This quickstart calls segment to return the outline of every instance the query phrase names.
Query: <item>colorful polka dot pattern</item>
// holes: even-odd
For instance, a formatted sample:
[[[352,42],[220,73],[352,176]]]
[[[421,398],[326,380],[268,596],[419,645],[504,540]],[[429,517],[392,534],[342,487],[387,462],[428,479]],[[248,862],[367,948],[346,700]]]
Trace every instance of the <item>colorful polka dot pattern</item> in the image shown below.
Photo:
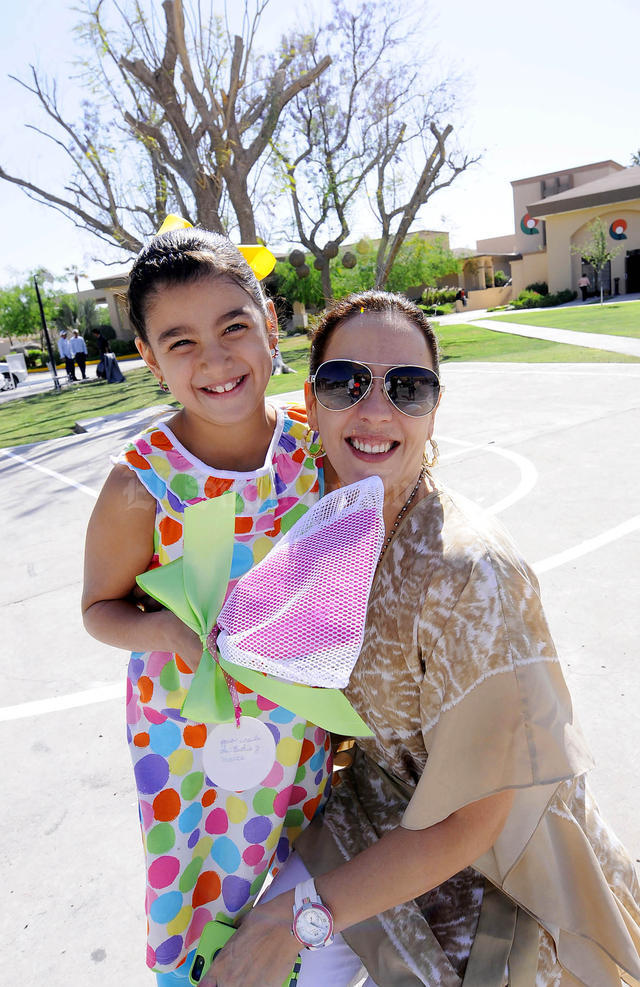
[[[238,684],[243,714],[261,718],[276,740],[276,760],[266,778],[252,790],[235,793],[217,788],[202,769],[201,753],[208,736],[208,725],[186,721],[179,713],[191,679],[191,671],[177,654],[155,652],[130,655],[126,706],[128,739],[134,767],[147,871],[148,965],[159,973],[177,968],[196,943],[205,924],[218,916],[235,917],[250,907],[270,870],[278,868],[287,858],[292,842],[329,796],[330,744],[325,732]],[[233,489],[236,495],[236,537],[232,563],[232,583],[266,555],[274,541],[319,498],[318,468],[302,446],[307,429],[304,412],[292,409],[279,413],[272,459],[254,474],[226,475],[189,459],[165,425],[148,429],[133,440],[116,460],[129,466],[157,500],[154,564],[164,564],[182,555],[182,516],[186,506]]]

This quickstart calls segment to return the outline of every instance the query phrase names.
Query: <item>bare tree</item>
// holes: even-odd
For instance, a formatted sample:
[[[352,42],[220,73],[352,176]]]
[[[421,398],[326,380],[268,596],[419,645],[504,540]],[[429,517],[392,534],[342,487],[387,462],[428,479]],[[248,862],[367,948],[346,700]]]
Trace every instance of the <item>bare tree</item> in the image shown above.
[[[350,234],[354,212],[369,203],[380,231],[376,262],[376,286],[385,285],[398,252],[423,206],[439,190],[447,186],[478,158],[449,148],[453,127],[441,119],[454,110],[460,80],[451,76],[428,83],[421,66],[429,61],[424,50],[417,50],[412,37],[424,42],[424,4],[420,9],[420,25],[411,17],[411,6],[390,0],[383,5],[367,0],[354,9],[343,0],[333,0],[332,21],[313,32],[313,39],[299,59],[300,71],[311,71],[323,53],[330,52],[333,65],[293,100],[273,148],[281,166],[285,189],[290,199],[296,239],[311,253],[320,272],[325,300],[332,298],[330,261]]]
[[[330,66],[328,55],[303,72],[298,72],[297,51],[283,40],[276,56],[260,56],[256,49],[257,30],[269,0],[245,0],[242,33],[233,36],[225,22],[214,15],[211,2],[204,11],[200,0],[163,0],[161,17],[153,5],[148,16],[141,0],[133,0],[124,7],[101,0],[88,0],[80,37],[90,47],[82,82],[90,89],[80,121],[69,122],[60,106],[55,82],[49,84],[32,65],[30,81],[16,80],[33,93],[53,128],[33,127],[71,159],[71,175],[63,190],[51,190],[0,169],[0,177],[21,186],[27,194],[70,217],[77,225],[130,252],[139,249],[143,236],[155,230],[169,210],[176,210],[189,220],[220,232],[235,224],[244,242],[256,242],[256,222],[250,187],[253,173],[269,149],[285,107]],[[105,23],[110,15],[116,15],[117,26]]]
[[[370,198],[380,225],[381,233],[377,250],[375,287],[385,286],[396,257],[422,207],[440,190],[451,185],[455,179],[480,158],[450,147],[453,128],[452,123],[442,124],[441,119],[453,111],[455,101],[456,79],[447,79],[436,84],[428,91],[417,92],[401,114],[389,110],[378,129],[378,153],[375,171],[375,189]]]
[[[332,20],[313,32],[308,44],[299,56],[300,72],[311,73],[328,50],[332,58],[332,70],[318,76],[310,86],[296,96],[274,143],[274,155],[281,165],[284,188],[290,199],[296,239],[313,255],[315,267],[320,271],[324,297],[328,302],[332,296],[330,262],[338,253],[340,246],[350,234],[352,214],[361,197],[367,177],[375,167],[378,159],[377,128],[387,116],[398,112],[407,100],[416,78],[416,70],[390,75],[390,68],[405,40],[401,19],[394,4],[380,5],[367,0],[352,11],[340,0],[334,0]]]

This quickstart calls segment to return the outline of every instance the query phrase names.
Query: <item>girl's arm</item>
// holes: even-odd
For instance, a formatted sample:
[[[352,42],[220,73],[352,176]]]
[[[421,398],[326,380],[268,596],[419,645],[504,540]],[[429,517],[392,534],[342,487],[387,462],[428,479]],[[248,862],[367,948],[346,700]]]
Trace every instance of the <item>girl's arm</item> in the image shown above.
[[[513,802],[513,792],[505,791],[464,806],[439,823],[423,830],[410,830],[398,827],[344,865],[316,879],[316,888],[323,902],[333,913],[335,933],[394,906],[415,898],[439,885],[474,861],[492,846],[504,826]],[[232,987],[240,982],[245,987],[280,987],[300,948],[291,931],[293,914],[294,892],[290,891],[253,908],[212,966],[202,986]]]
[[[136,587],[136,576],[148,569],[152,557],[156,502],[127,467],[119,465],[112,470],[99,496],[88,526],[85,547],[84,585],[82,599],[82,609],[85,628],[94,638],[125,650],[178,652],[190,667],[195,668],[200,660],[202,647],[198,636],[169,611],[143,612],[129,598]]]

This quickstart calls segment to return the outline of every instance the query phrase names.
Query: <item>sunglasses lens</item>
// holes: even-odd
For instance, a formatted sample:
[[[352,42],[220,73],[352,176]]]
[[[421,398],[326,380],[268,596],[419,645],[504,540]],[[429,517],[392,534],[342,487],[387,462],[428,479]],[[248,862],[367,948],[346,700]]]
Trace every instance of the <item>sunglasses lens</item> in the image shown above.
[[[385,375],[385,387],[388,395],[392,402],[400,411],[409,416],[416,417],[426,416],[436,407],[440,391],[440,385],[437,375],[429,369],[415,366],[395,367]]]
[[[321,405],[329,410],[345,410],[359,401],[367,391],[371,383],[371,374],[367,367],[352,361],[344,360],[330,360],[323,364],[317,371],[314,381],[314,392]]]

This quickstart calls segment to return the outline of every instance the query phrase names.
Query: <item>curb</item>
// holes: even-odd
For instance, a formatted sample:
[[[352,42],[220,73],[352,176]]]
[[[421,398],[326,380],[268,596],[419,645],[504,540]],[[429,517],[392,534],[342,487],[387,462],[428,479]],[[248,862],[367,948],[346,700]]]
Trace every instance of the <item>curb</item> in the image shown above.
[[[118,426],[132,425],[159,417],[176,411],[176,407],[166,404],[156,405],[121,413],[80,420],[74,423],[72,431],[77,434],[96,433],[112,426]]]

